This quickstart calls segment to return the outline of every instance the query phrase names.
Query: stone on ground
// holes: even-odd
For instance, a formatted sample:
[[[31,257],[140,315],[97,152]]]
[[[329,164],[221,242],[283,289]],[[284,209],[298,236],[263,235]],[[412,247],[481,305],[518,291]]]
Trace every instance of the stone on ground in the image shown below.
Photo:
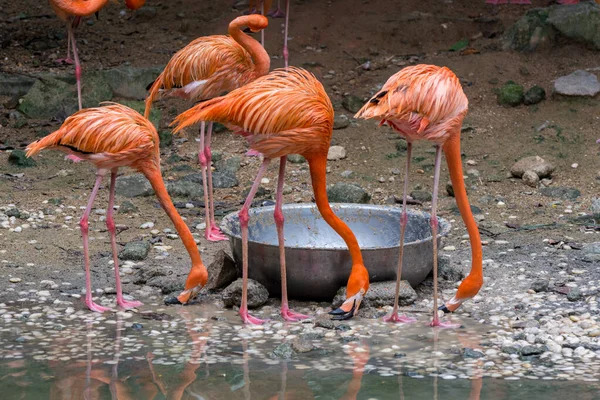
[[[327,189],[327,193],[329,201],[333,203],[360,203],[365,204],[369,203],[371,196],[364,189],[357,185],[347,183],[339,182],[332,186]]]
[[[204,288],[211,290],[223,288],[230,284],[238,278],[239,274],[237,267],[233,259],[223,250],[219,250],[215,257],[214,261],[208,266],[208,281]]]
[[[542,158],[538,156],[532,156],[523,158],[518,161],[512,166],[510,171],[513,176],[521,179],[526,171],[532,171],[536,173],[540,179],[547,178],[551,177],[551,175],[555,168],[554,165],[546,161]]]
[[[527,105],[532,105],[537,104],[544,100],[546,98],[546,94],[545,90],[541,87],[537,85],[535,85],[532,87],[525,93],[524,98],[524,104]]]
[[[340,129],[344,129],[350,125],[350,121],[348,117],[344,114],[335,114],[334,118],[334,122],[333,129],[335,130]]]
[[[535,188],[537,187],[540,180],[539,176],[533,171],[529,170],[526,170],[522,177],[523,182],[527,185],[531,187]]]
[[[143,174],[140,173],[127,176],[117,177],[115,190],[117,195],[120,195],[129,198],[144,196],[150,196],[154,194],[154,191],[150,183]]]
[[[0,96],[12,97],[13,96],[24,96],[31,88],[34,84],[36,80],[32,78],[25,76],[16,74],[12,74],[0,72]]]
[[[342,106],[348,111],[354,114],[359,111],[362,106],[363,106],[363,102],[359,97],[352,95],[348,95],[343,98],[342,102]]]
[[[581,2],[575,5],[549,7],[549,13],[547,22],[553,26],[561,35],[585,44],[594,49],[600,50],[600,7],[592,1],[588,2]]]
[[[559,198],[565,200],[574,200],[578,198],[581,194],[581,193],[578,189],[565,187],[545,187],[540,189],[540,193],[545,196],[555,198]]]
[[[34,159],[26,157],[26,152],[17,149],[12,151],[8,158],[8,162],[13,165],[20,167],[32,167],[37,165]]]
[[[506,106],[510,106],[514,107],[520,105],[524,100],[524,91],[523,86],[517,84],[513,82],[508,82],[498,90],[497,100],[500,105]]]
[[[346,151],[344,147],[340,146],[331,146],[328,151],[327,160],[334,161],[340,160],[346,158]]]
[[[554,84],[554,93],[565,96],[576,96],[595,97],[600,91],[600,83],[596,75],[586,71],[578,70],[568,75],[557,78]]]
[[[397,281],[385,281],[383,282],[372,282],[367,293],[364,298],[361,307],[367,308],[372,307],[380,307],[394,304],[395,286]],[[401,281],[399,296],[399,304],[402,306],[407,306],[413,304],[417,298],[417,294],[407,281]],[[346,287],[342,287],[338,291],[332,302],[332,307],[337,308],[342,305],[346,295]]]
[[[260,283],[252,279],[248,279],[248,308],[256,308],[266,303],[269,295],[267,289]],[[241,306],[242,288],[242,279],[239,278],[222,291],[222,299],[226,307]]]
[[[119,67],[110,69],[102,72],[103,76],[109,84],[114,96],[133,100],[144,100],[147,94],[146,87],[155,80],[158,75],[162,72],[162,67],[145,67],[121,66]],[[136,12],[136,19],[140,18],[140,13],[147,12],[152,7],[144,7]]]
[[[134,241],[126,244],[123,250],[119,253],[119,258],[122,260],[126,260],[139,261],[143,260],[147,257],[151,247],[149,242],[144,241]]]

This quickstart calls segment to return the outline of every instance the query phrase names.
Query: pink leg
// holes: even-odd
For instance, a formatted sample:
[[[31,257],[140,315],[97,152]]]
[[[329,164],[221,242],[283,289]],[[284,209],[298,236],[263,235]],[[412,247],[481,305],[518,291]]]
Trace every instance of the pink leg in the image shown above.
[[[275,18],[282,18],[286,15],[285,14],[281,9],[281,0],[278,0],[277,3],[277,8],[274,10],[268,13],[267,15],[272,17]]]
[[[121,283],[119,272],[119,264],[117,247],[116,242],[116,230],[113,216],[114,212],[115,188],[117,173],[117,169],[111,170],[111,178],[109,199],[109,203],[107,211],[106,225],[110,234],[114,265],[117,297],[117,305],[123,308],[127,309],[139,307],[143,305],[143,303],[136,301],[128,301],[123,298]]]
[[[260,182],[269,164],[270,160],[265,158],[257,174],[257,176],[250,191],[242,208],[239,213],[239,217],[242,233],[242,243],[243,269],[242,299],[239,313],[244,323],[261,324],[266,321],[251,316],[248,312],[247,299],[248,262],[248,237],[249,209],[260,184]]]
[[[398,313],[399,299],[399,293],[402,271],[404,239],[405,237],[405,232],[408,219],[407,208],[407,196],[412,147],[412,143],[407,141],[406,165],[404,186],[403,205],[402,214],[400,220],[400,247],[399,258],[397,268],[397,274],[394,306],[392,312],[383,318],[384,322],[407,323],[415,322],[417,320],[404,316],[400,316]]]
[[[75,73],[77,84],[78,98],[78,102],[79,110],[83,109],[82,108],[81,85],[81,67],[78,55],[76,44],[75,36],[72,28],[69,24],[69,35],[71,39],[71,43],[73,48],[73,53],[75,61]]]
[[[285,22],[284,29],[284,43],[283,50],[284,64],[285,68],[288,68],[289,63],[288,62],[288,48],[287,44],[288,40],[288,36],[289,16],[289,8],[290,0],[286,0]]]
[[[65,64],[73,64],[74,62],[71,58],[70,54],[71,46],[71,37],[72,36],[68,35],[68,39],[67,54],[66,58],[62,59],[56,59],[55,61],[56,63]],[[68,30],[70,29],[72,25],[71,20],[66,23],[68,24],[67,28]]]
[[[89,309],[93,311],[102,313],[111,309],[95,304],[92,299],[91,277],[90,270],[88,239],[88,235],[89,227],[88,220],[90,212],[99,189],[100,185],[106,171],[99,170],[97,174],[97,178],[86,209],[80,221],[80,227],[83,239],[85,269],[86,277],[86,293],[85,302]]]
[[[453,328],[459,328],[461,324],[443,323],[439,321],[437,300],[438,296],[438,260],[437,237],[438,231],[437,208],[438,191],[441,162],[442,149],[438,144],[436,147],[436,153],[434,179],[430,224],[432,233],[433,243],[433,269],[434,291],[434,309],[433,320],[430,325],[431,327]]]
[[[289,310],[287,291],[286,265],[284,235],[284,218],[282,210],[283,200],[283,188],[286,162],[287,156],[280,157],[280,165],[276,198],[276,203],[274,217],[277,230],[280,256],[282,301],[281,308],[281,314],[285,321],[297,321],[309,318],[309,316],[294,312]]]
[[[210,227],[207,222],[207,226],[206,229],[210,231],[211,236],[213,241],[222,240],[228,240],[227,238],[221,231],[217,226],[215,222],[214,211],[214,194],[212,178],[212,170],[211,166],[212,158],[212,153],[210,147],[213,126],[213,122],[209,122],[207,135],[206,137],[205,152],[206,164],[207,162],[208,188],[209,209],[210,217]]]
[[[500,4],[507,4],[508,2],[508,0],[486,0],[486,3],[489,4],[497,5]]]
[[[206,226],[205,231],[205,238],[210,241],[220,240],[213,237],[210,229],[211,225],[210,214],[210,207],[208,189],[207,168],[211,168],[207,161],[205,147],[205,123],[203,120],[201,123],[200,135],[199,150],[198,156],[201,167],[203,187],[205,210],[205,222]]]

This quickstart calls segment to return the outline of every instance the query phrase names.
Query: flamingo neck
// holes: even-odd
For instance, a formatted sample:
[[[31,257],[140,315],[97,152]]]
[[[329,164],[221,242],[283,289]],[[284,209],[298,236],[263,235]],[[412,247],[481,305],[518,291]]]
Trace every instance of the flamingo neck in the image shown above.
[[[321,156],[308,159],[315,200],[320,213],[325,220],[344,240],[350,252],[353,263],[353,270],[358,266],[363,266],[363,258],[356,238],[354,234],[350,229],[332,210],[329,203],[326,190],[326,157]]]
[[[244,33],[241,29],[243,26],[247,26],[249,18],[239,17],[230,23],[228,30],[229,35],[247,51],[251,55],[254,66],[254,71],[257,77],[265,75],[269,72],[270,64],[270,58],[268,54],[261,44],[257,41]]]
[[[50,0],[50,4],[54,10],[60,17],[64,19],[69,16],[83,17],[92,15],[100,10],[107,4],[109,0]]]
[[[189,228],[185,223],[176,209],[167,191],[159,168],[151,167],[141,171],[149,181],[155,192],[160,204],[173,223],[190,257],[192,264],[192,270],[190,274],[198,275],[202,285],[206,284],[208,274],[201,258],[200,253]]]
[[[479,231],[471,210],[464,183],[463,174],[462,163],[460,151],[460,124],[459,127],[451,137],[444,143],[443,148],[446,158],[457,205],[469,236],[472,254],[472,263],[469,278],[477,280],[479,282],[483,280],[482,257],[482,246]]]

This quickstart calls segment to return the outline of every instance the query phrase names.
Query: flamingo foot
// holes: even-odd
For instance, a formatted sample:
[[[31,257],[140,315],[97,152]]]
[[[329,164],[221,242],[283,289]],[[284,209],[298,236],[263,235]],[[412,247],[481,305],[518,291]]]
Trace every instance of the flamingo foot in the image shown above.
[[[206,228],[205,231],[205,238],[209,241],[215,242],[220,241],[225,241],[229,239],[223,234],[218,231],[218,233],[214,231],[210,228]]]
[[[267,320],[260,319],[250,315],[247,310],[241,310],[241,308],[239,314],[241,318],[243,323],[246,324],[260,325],[264,324]]]
[[[124,309],[128,309],[137,308],[143,305],[143,303],[139,301],[130,301],[123,299],[117,299],[117,305]]]
[[[112,309],[107,307],[101,306],[95,303],[91,300],[86,300],[86,304],[88,308],[92,311],[96,312],[101,313],[108,311],[112,311]]]
[[[280,9],[278,8],[266,14],[269,16],[273,18],[283,18],[285,17],[285,13]]]
[[[396,313],[392,313],[382,318],[384,322],[405,323],[412,323],[417,321],[416,319],[405,316],[400,316],[400,315]]]
[[[444,328],[455,329],[460,327],[462,325],[449,322],[440,322],[439,320],[435,319],[429,324],[429,326],[434,327]]]
[[[69,57],[67,58],[59,59],[55,59],[54,62],[61,65],[72,65],[75,63],[74,60]]]
[[[306,319],[310,318],[310,316],[299,313],[289,310],[290,309],[286,307],[284,308],[282,307],[281,311],[281,315],[285,321],[296,322]]]
[[[222,241],[223,240],[228,240],[228,238],[223,233],[218,226],[216,226],[213,222],[210,227],[210,231],[214,234],[223,237]]]

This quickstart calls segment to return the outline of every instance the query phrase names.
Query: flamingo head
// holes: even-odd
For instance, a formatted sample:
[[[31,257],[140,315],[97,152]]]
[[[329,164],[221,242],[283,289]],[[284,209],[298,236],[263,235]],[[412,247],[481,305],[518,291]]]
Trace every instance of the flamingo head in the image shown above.
[[[351,274],[346,291],[346,299],[340,307],[329,312],[329,314],[333,315],[332,319],[337,320],[344,320],[349,319],[356,315],[363,299],[369,288],[369,280],[368,273],[365,267],[363,265],[362,268],[353,268],[353,271],[358,271]]]
[[[451,313],[455,311],[462,305],[463,301],[463,300],[458,299],[454,296],[453,298],[449,300],[437,309],[445,312],[443,313]]]
[[[208,273],[204,265],[200,265],[202,266],[194,268],[193,265],[186,281],[185,288],[177,297],[166,299],[165,302],[167,304],[185,304],[196,297],[197,297],[201,289],[206,285],[208,278]]]
[[[245,18],[247,27],[250,31],[255,33],[265,29],[268,27],[268,20],[265,16],[257,14],[247,15],[249,16],[237,17],[240,18]],[[231,23],[235,22],[235,20]]]
[[[144,5],[145,1],[146,0],[125,0],[125,4],[127,8],[132,10],[136,10],[140,8]]]

